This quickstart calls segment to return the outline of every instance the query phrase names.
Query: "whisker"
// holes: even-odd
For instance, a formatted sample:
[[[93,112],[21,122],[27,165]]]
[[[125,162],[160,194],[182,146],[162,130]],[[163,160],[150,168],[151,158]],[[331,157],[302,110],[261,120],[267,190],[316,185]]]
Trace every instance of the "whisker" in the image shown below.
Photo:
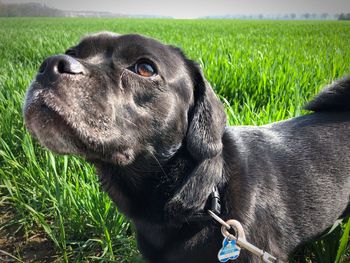
[[[150,151],[149,152],[154,159],[155,159],[163,174],[167,177],[167,175],[161,164],[156,156]]]
[[[118,118],[122,118],[121,119],[126,121],[135,126],[136,127],[138,126],[133,122],[123,117],[119,116],[118,117]]]

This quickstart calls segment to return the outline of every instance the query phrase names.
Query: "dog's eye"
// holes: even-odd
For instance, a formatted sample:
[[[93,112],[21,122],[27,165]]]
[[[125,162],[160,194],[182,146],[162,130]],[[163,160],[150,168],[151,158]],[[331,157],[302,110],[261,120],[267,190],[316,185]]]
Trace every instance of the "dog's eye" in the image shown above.
[[[156,74],[156,72],[155,67],[151,64],[147,62],[140,62],[135,64],[134,72],[141,76],[146,77],[150,77]]]

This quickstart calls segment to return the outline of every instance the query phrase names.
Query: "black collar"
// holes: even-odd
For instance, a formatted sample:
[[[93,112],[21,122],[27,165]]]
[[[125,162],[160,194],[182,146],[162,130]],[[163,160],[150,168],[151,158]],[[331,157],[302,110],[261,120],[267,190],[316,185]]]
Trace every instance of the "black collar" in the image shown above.
[[[208,221],[212,219],[212,217],[208,214],[208,210],[210,210],[216,214],[216,215],[220,215],[221,214],[221,210],[220,197],[219,191],[217,187],[214,187],[213,190],[208,198],[204,209],[203,212],[199,212],[195,214],[190,218],[189,218],[188,222]]]

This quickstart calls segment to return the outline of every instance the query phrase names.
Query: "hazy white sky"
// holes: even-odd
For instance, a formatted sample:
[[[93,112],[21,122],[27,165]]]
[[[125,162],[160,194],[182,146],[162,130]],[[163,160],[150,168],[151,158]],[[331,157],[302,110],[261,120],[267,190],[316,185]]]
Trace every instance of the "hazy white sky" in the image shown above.
[[[212,15],[241,14],[274,14],[297,13],[327,13],[331,14],[338,13],[350,13],[350,0],[203,0],[199,1],[183,0],[107,0],[84,1],[63,0],[5,0],[6,3],[18,3],[39,2],[55,8],[66,10],[87,11],[107,11],[115,13],[132,14],[155,15],[170,16],[180,18],[191,18]]]

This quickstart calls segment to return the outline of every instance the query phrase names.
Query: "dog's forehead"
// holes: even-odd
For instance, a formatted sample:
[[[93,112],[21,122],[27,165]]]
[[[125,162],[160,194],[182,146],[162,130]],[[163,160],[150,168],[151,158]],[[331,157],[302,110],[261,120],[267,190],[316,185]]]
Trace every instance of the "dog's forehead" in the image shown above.
[[[158,56],[165,58],[168,57],[173,57],[178,55],[171,46],[166,45],[154,39],[140,35],[136,34],[130,34],[122,35],[114,33],[108,32],[103,32],[101,33],[95,34],[84,37],[77,46],[81,52],[83,52],[86,56],[95,54],[100,53],[118,53],[118,51],[123,54],[126,55],[136,56],[144,54],[148,55],[155,54]]]

